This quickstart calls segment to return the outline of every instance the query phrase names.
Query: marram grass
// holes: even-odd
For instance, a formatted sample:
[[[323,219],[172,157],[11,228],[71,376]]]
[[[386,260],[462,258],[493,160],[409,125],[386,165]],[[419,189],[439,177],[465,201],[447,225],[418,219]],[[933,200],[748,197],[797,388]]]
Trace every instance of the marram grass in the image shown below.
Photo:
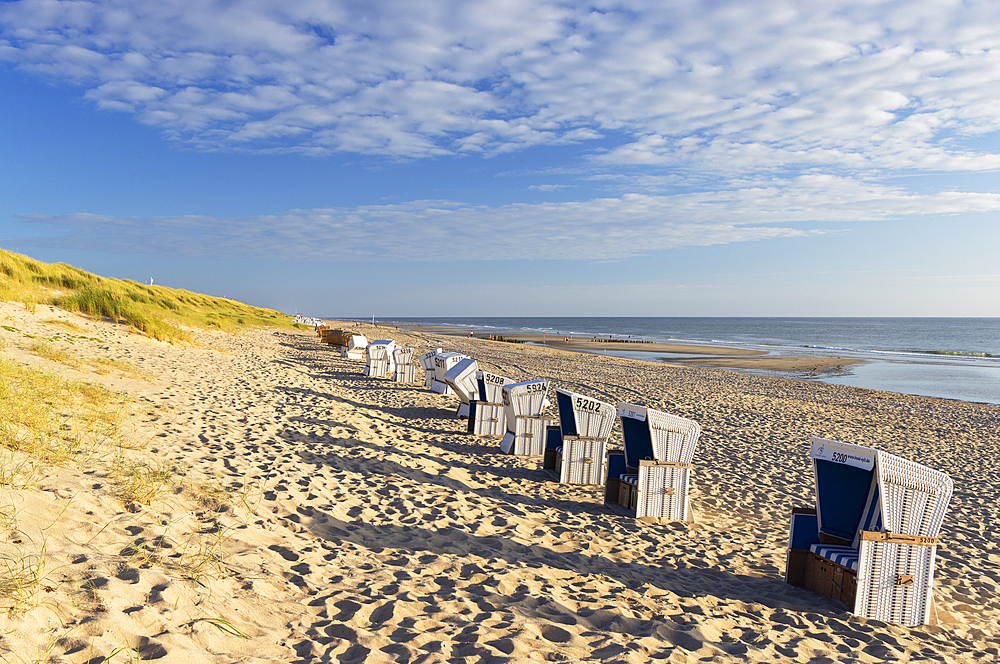
[[[297,327],[285,313],[251,306],[232,300],[209,296],[163,286],[141,284],[135,281],[104,278],[62,263],[49,264],[0,249],[0,301],[20,301],[32,310],[39,304],[49,304],[68,310],[119,322],[153,338],[170,342],[190,340],[185,328],[217,329],[232,332],[251,327]]]

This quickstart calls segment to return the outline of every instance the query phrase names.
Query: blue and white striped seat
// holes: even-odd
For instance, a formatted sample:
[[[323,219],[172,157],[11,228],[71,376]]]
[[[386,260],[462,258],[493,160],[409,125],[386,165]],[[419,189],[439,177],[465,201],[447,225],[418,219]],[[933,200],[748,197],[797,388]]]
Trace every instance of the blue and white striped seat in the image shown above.
[[[810,546],[810,551],[821,557],[848,568],[856,572],[858,569],[858,562],[859,556],[858,551],[851,547],[847,546],[833,545],[819,543],[815,543]]]
[[[633,474],[623,473],[618,477],[621,481],[634,486],[638,486],[638,482],[639,474]]]

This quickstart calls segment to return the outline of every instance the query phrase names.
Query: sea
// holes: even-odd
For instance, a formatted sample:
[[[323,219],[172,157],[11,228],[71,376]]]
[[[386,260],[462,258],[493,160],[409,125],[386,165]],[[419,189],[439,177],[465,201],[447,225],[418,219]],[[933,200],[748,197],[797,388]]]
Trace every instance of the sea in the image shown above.
[[[390,325],[437,325],[490,334],[543,333],[559,336],[579,336],[740,347],[761,350],[776,356],[831,356],[863,359],[864,363],[851,365],[843,370],[817,374],[736,370],[741,372],[784,377],[980,403],[1000,404],[1000,318],[849,318],[815,317],[791,318],[767,317],[439,317],[379,317],[378,321]],[[631,351],[601,351],[607,354],[651,360],[670,361],[677,355]]]

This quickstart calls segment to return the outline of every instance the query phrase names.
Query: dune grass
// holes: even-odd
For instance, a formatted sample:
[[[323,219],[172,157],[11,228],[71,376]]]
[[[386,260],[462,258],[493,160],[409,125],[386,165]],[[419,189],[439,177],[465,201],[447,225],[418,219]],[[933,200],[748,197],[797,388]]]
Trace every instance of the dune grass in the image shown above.
[[[119,428],[127,414],[130,398],[126,396],[89,383],[66,380],[51,373],[0,359],[0,445],[12,451],[22,453],[47,464],[62,465],[81,454],[85,454],[103,441],[118,439],[122,435]]]
[[[149,372],[137,367],[126,361],[112,358],[79,356],[65,349],[58,348],[49,343],[42,341],[35,341],[28,345],[27,350],[45,359],[78,369],[89,367],[98,374],[105,375],[114,370],[121,375],[148,381],[153,380],[153,375]]]
[[[39,304],[49,304],[68,310],[123,323],[152,338],[165,341],[188,341],[190,336],[184,328],[216,329],[232,332],[251,327],[302,328],[281,312],[251,306],[232,300],[199,294],[184,290],[102,277],[62,263],[47,264],[16,253],[0,250],[0,301],[20,301],[32,311]]]

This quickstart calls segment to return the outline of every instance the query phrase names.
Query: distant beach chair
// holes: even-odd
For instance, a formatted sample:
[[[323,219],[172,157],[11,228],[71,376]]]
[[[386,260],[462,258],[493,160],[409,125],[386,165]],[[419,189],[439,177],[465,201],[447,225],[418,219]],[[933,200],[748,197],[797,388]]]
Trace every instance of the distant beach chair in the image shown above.
[[[435,376],[434,356],[444,351],[440,348],[432,350],[419,355],[419,361],[425,375],[425,387],[430,388],[434,382]]]
[[[363,335],[351,335],[347,342],[346,346],[340,347],[340,353],[342,358],[351,359],[363,359],[365,355],[366,349],[369,344],[367,338]]]
[[[614,425],[617,412],[613,405],[562,389],[556,389],[556,399],[560,423],[558,427],[552,426],[547,429],[543,467],[558,477],[560,483],[598,485],[603,484],[606,478],[606,455],[607,443]]]
[[[505,453],[519,455],[539,455],[543,453],[545,443],[544,438],[547,423],[554,419],[543,414],[549,382],[545,380],[537,379],[502,386],[501,390],[506,430],[500,444],[501,450]]]
[[[503,404],[502,388],[513,383],[511,379],[488,372],[480,371],[475,375],[478,389],[474,399],[470,403],[470,407],[468,423],[468,433],[476,435],[485,435],[502,436],[506,430],[506,421]]]
[[[393,352],[393,358],[395,366],[395,371],[393,377],[394,382],[407,383],[411,383],[415,382],[415,373],[416,365],[412,363],[414,349],[409,347],[398,347]]]
[[[792,510],[785,581],[843,602],[857,616],[908,626],[931,623],[935,558],[939,532],[953,491],[953,481],[943,473],[879,450],[813,437],[810,448],[815,484],[816,508]]]
[[[395,349],[395,343],[391,340],[378,340],[369,344],[366,348],[366,366],[362,373],[368,376],[383,378],[393,376],[395,372],[395,365],[393,357],[393,353]]]
[[[434,380],[431,386],[431,390],[437,393],[445,395],[455,394],[450,386],[445,380],[445,376],[452,367],[467,356],[459,353],[449,352],[436,354],[433,359],[434,363]]]
[[[444,380],[461,401],[455,414],[459,418],[468,418],[470,409],[470,403],[478,388],[476,381],[476,375],[479,370],[477,360],[466,357],[457,362],[445,373]]]
[[[341,329],[332,329],[326,326],[317,327],[322,342],[333,347],[333,350],[342,353],[342,349],[346,347],[352,335],[348,331]]]
[[[664,522],[693,520],[688,497],[691,464],[701,430],[697,422],[667,413],[619,401],[616,412],[621,419],[625,453],[609,453],[604,504],[622,506],[642,521]]]

